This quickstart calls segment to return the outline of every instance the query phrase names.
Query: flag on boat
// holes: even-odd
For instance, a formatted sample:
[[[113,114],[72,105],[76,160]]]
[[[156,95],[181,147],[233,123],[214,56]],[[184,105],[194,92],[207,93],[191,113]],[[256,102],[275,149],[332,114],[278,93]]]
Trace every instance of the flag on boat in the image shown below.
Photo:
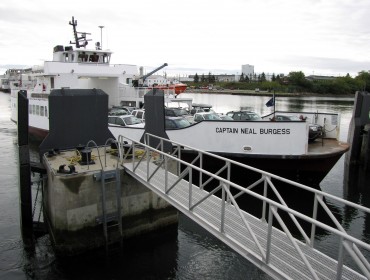
[[[275,95],[273,95],[273,96],[265,105],[268,107],[274,106],[275,104]]]

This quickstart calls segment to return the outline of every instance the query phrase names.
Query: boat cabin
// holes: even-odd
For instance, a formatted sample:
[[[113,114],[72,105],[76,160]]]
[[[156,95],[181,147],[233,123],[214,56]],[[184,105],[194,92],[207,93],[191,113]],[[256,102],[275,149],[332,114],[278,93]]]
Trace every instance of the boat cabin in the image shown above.
[[[111,55],[112,53],[108,51],[97,50],[79,49],[74,50],[72,46],[66,46],[58,45],[54,47],[53,56],[53,61],[63,62],[84,63],[90,63],[109,64]]]

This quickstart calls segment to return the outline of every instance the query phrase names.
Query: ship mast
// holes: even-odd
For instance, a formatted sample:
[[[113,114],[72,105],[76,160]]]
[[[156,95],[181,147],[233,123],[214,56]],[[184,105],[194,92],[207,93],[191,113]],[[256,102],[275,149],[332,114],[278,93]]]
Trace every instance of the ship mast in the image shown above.
[[[86,35],[91,35],[91,33],[81,32],[77,32],[76,25],[77,27],[77,20],[74,20],[74,18],[72,15],[72,21],[69,22],[69,24],[73,26],[73,30],[74,34],[75,42],[70,41],[70,44],[75,44],[77,49],[78,48],[82,47],[86,48],[88,41],[91,41],[91,39],[86,39]],[[78,34],[81,34],[81,37],[78,37]]]

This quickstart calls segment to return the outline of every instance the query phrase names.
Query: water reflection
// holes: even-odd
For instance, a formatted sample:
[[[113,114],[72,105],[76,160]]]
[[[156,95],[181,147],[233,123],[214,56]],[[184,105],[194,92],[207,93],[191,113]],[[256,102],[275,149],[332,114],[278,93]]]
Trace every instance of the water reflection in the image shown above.
[[[345,164],[343,183],[344,194],[344,198],[355,203],[362,205],[366,207],[370,208],[370,171],[365,169],[361,166],[349,166]],[[362,236],[365,242],[370,242],[370,213],[364,212],[359,212],[345,206],[344,211],[344,216],[346,223],[347,227],[349,226],[357,219],[363,220],[362,231]]]

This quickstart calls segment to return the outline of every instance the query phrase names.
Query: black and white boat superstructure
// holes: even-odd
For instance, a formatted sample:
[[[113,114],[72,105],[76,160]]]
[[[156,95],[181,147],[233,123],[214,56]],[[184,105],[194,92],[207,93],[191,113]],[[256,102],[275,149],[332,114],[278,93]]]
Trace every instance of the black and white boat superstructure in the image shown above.
[[[126,64],[111,64],[112,53],[109,49],[102,50],[99,42],[95,44],[95,48],[91,49],[87,49],[88,41],[87,36],[90,33],[82,32],[76,32],[77,22],[72,16],[72,20],[68,23],[73,26],[74,34],[74,42],[70,42],[71,45],[66,46],[58,45],[53,48],[53,59],[50,61],[45,61],[43,65],[36,71],[28,73],[28,83],[26,88],[17,88],[11,92],[12,120],[17,123],[17,95],[19,90],[26,90],[29,103],[29,126],[30,134],[36,138],[43,139],[47,135],[49,128],[49,117],[48,97],[52,90],[65,88],[74,89],[100,89],[109,95],[109,107],[123,105],[139,107],[143,102],[143,97],[149,89],[141,86],[144,78],[148,76],[143,74],[142,68],[136,65]],[[166,91],[168,96],[176,96],[173,88]],[[165,64],[150,72],[150,74],[168,65]],[[68,113],[67,107],[65,112]]]

